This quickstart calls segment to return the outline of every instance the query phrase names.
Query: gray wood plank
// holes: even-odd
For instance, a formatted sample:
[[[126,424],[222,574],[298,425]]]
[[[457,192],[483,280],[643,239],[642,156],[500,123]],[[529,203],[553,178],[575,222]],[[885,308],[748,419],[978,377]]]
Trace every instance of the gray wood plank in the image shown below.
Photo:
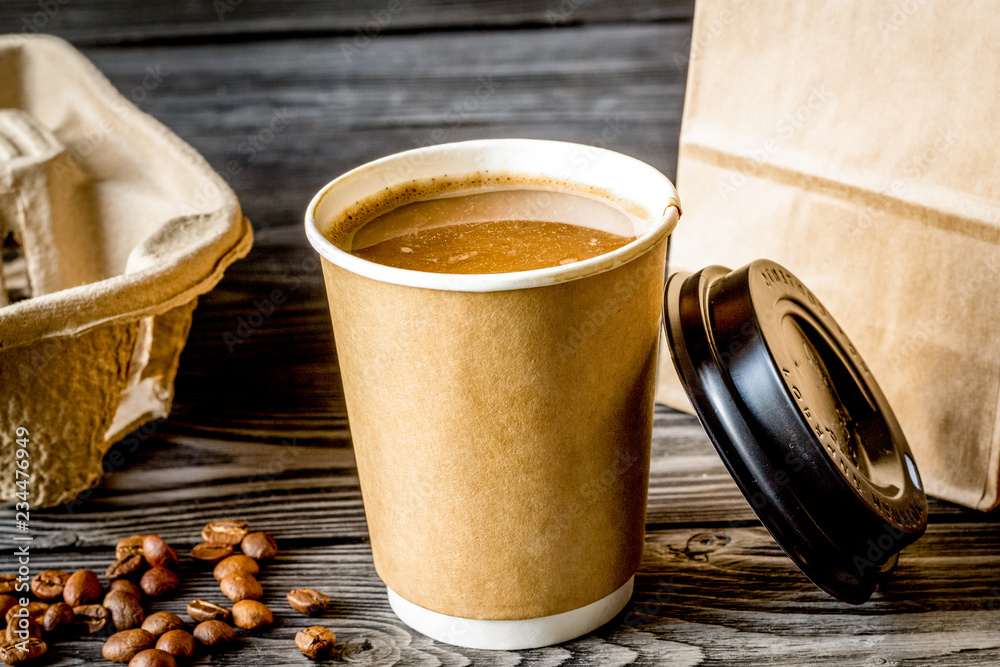
[[[79,44],[108,44],[154,40],[209,40],[332,33],[343,34],[360,44],[376,36],[393,32],[478,27],[500,27],[535,26],[544,28],[589,23],[690,20],[693,14],[693,0],[484,0],[472,3],[455,0],[343,0],[333,3],[314,0],[191,0],[184,2],[157,0],[137,3],[126,0],[6,0],[0,4],[0,32],[51,32]]]
[[[356,52],[347,38],[198,46],[85,49],[121,92],[193,145],[232,184],[255,228],[299,224],[305,206],[320,186],[345,171],[377,157],[426,145],[466,139],[515,136],[566,140],[609,147],[646,161],[673,176],[687,67],[674,56],[687,54],[690,28],[682,23],[593,27],[566,30],[383,36]]]
[[[278,559],[265,565],[259,578],[278,621],[270,630],[245,633],[235,649],[195,664],[230,665],[261,664],[278,666],[310,664],[291,644],[296,630],[321,622],[336,632],[342,660],[372,665],[530,664],[535,665],[847,665],[994,665],[1000,657],[1000,596],[996,580],[1000,540],[994,525],[974,523],[933,526],[925,538],[904,552],[899,568],[868,604],[856,607],[837,602],[811,585],[794,567],[761,528],[659,530],[649,536],[633,599],[620,616],[593,634],[559,646],[520,652],[492,652],[460,649],[432,641],[406,628],[391,612],[365,542],[299,548],[286,534],[280,518],[270,525],[283,547]],[[149,610],[168,610],[183,616],[186,602],[197,597],[225,602],[210,573],[182,561],[182,587],[173,597],[147,605]],[[322,619],[310,619],[291,611],[282,595],[299,586],[315,587],[331,595],[335,605]],[[52,665],[79,665],[98,660],[103,635],[54,643]],[[44,554],[34,558],[35,567],[88,568],[102,570],[114,553],[108,548],[81,555]],[[197,525],[189,522],[186,542],[190,544]]]

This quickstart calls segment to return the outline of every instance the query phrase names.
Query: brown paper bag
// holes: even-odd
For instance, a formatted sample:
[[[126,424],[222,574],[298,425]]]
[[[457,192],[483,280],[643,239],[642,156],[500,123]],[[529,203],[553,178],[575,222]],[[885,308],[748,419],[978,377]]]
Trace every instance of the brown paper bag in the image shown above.
[[[670,270],[694,270],[716,263],[736,268],[756,258],[776,259],[805,281],[836,317],[861,352],[896,411],[931,495],[985,511],[997,505],[1000,453],[1000,135],[994,115],[1000,106],[1000,48],[994,28],[997,5],[985,2],[949,3],[939,0],[901,0],[891,3],[794,3],[740,0],[699,0],[696,12],[679,155],[678,186],[685,214],[672,239]],[[667,355],[661,355],[658,400],[679,408],[688,405]]]

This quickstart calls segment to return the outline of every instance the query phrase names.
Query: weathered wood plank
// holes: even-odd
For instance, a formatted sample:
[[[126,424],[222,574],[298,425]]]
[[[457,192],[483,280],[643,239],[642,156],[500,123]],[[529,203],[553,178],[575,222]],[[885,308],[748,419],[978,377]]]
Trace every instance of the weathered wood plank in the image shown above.
[[[47,32],[81,44],[108,44],[154,40],[241,38],[257,36],[340,33],[361,44],[376,36],[390,32],[477,27],[560,26],[569,24],[676,20],[689,21],[693,14],[693,0],[532,0],[461,2],[457,0],[343,0],[334,4],[315,0],[194,0],[183,2],[160,0],[138,3],[120,0],[6,0],[0,6],[0,32]]]
[[[736,528],[706,532],[695,529],[663,530],[649,536],[633,600],[619,617],[593,634],[560,646],[517,653],[499,653],[459,649],[431,641],[405,628],[392,614],[373,566],[369,546],[363,542],[301,548],[285,537],[283,520],[277,516],[269,525],[284,546],[278,559],[266,565],[260,577],[267,602],[276,613],[277,623],[271,630],[243,636],[239,649],[212,657],[212,665],[264,664],[277,666],[307,664],[290,644],[296,630],[322,621],[336,632],[344,659],[374,665],[408,664],[679,665],[916,665],[933,664],[994,665],[1000,656],[1000,596],[996,579],[1000,557],[1000,536],[991,523],[933,525],[925,538],[904,552],[899,569],[869,603],[857,607],[837,602],[811,585],[794,567],[761,528]],[[197,597],[224,601],[211,574],[184,561],[181,590],[171,599],[152,603],[149,610],[168,610],[183,616],[186,602]],[[307,585],[328,592],[336,603],[321,621],[293,613],[282,597],[289,589]],[[43,554],[33,560],[34,567],[86,567],[102,570],[113,554],[108,548],[81,555]],[[103,636],[56,644],[57,665],[89,664],[98,657]],[[191,544],[198,528],[194,520],[187,523],[187,545]]]
[[[104,461],[112,470],[97,488],[84,494],[80,501],[49,510],[31,512],[36,549],[86,549],[111,546],[125,533],[157,533],[171,541],[187,540],[194,528],[216,518],[241,517],[260,527],[279,527],[288,540],[354,541],[367,539],[367,526],[352,451],[345,431],[332,431],[321,437],[263,441],[189,434],[190,429],[166,420],[140,430],[115,447]],[[647,520],[652,533],[675,526],[700,526],[707,530],[757,524],[754,514],[735,486],[695,418],[660,407],[656,408]],[[999,521],[1000,515],[972,513],[944,503],[933,502],[932,521]],[[0,523],[0,540],[9,539],[15,532],[9,523]],[[295,391],[309,393],[307,387]]]

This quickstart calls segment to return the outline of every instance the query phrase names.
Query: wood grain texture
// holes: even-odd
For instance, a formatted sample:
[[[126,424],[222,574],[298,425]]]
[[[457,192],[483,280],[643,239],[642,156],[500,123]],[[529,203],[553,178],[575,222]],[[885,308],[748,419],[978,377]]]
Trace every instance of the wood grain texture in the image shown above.
[[[694,0],[480,0],[471,3],[458,0],[341,0],[332,3],[319,0],[196,0],[154,0],[138,3],[122,0],[6,0],[0,4],[0,32],[44,32],[58,35],[79,44],[109,44],[157,41],[240,39],[254,37],[340,33],[362,41],[379,34],[474,27],[508,28],[530,26],[545,28],[594,23],[669,21],[691,21]]]
[[[458,650],[409,631],[393,616],[373,567],[322,279],[300,226],[304,207],[317,189],[339,173],[382,155],[433,143],[471,138],[514,136],[560,139],[605,146],[638,157],[674,176],[690,31],[690,0],[576,2],[413,0],[367,42],[357,34],[389,0],[302,1],[229,0],[221,22],[212,2],[55,0],[59,7],[45,28],[80,43],[118,89],[193,145],[232,184],[256,230],[256,246],[199,305],[177,379],[174,409],[169,419],[147,425],[116,445],[104,460],[108,474],[78,502],[32,514],[32,568],[105,569],[117,539],[134,533],[158,533],[186,552],[208,520],[236,516],[277,535],[283,551],[260,577],[279,621],[272,630],[242,637],[239,651],[196,659],[195,665],[311,665],[291,644],[296,630],[316,622],[291,612],[282,597],[292,587],[310,585],[332,594],[336,605],[322,621],[337,633],[341,661],[369,665],[995,665],[1000,659],[1000,513],[980,514],[932,501],[929,533],[904,553],[897,571],[866,605],[854,607],[837,602],[808,583],[759,525],[695,418],[658,407],[655,415],[646,551],[632,602],[616,620],[589,636],[560,646],[514,653]],[[150,606],[182,614],[187,601],[198,596],[223,601],[213,578],[186,559],[179,594]],[[103,636],[58,642],[46,664],[77,665],[98,663]],[[10,0],[0,5],[0,30],[20,32],[22,19],[39,11],[39,0]],[[0,542],[11,543],[12,521],[0,521]],[[547,30],[552,11],[567,13],[559,29]],[[262,305],[267,312],[258,325],[241,330]],[[4,548],[0,568],[11,571],[15,562]],[[243,331],[238,344],[225,337]]]

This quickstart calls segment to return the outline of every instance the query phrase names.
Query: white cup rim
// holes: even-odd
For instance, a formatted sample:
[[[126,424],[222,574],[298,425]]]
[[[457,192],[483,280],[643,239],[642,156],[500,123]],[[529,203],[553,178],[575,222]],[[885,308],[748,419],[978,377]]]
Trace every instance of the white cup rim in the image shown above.
[[[362,165],[343,174],[325,185],[312,199],[305,214],[305,232],[312,246],[321,256],[340,268],[377,281],[405,286],[452,291],[483,292],[523,289],[558,284],[602,273],[634,260],[648,251],[673,230],[680,216],[679,198],[673,184],[659,170],[635,158],[607,149],[559,141],[511,138],[475,140],[434,145],[393,154]],[[549,150],[586,152],[588,158],[614,162],[617,168],[643,172],[662,189],[663,210],[635,240],[608,253],[570,264],[517,272],[485,274],[452,274],[425,272],[392,267],[365,260],[337,247],[324,236],[315,217],[317,209],[326,195],[352,181],[393,164],[419,156],[423,160],[456,151],[480,151],[501,146],[529,151]],[[634,202],[637,198],[619,188],[607,188],[614,194]],[[591,183],[571,176],[568,180],[606,188],[606,183]],[[552,175],[525,169],[526,175]],[[395,186],[408,182],[401,179]]]

